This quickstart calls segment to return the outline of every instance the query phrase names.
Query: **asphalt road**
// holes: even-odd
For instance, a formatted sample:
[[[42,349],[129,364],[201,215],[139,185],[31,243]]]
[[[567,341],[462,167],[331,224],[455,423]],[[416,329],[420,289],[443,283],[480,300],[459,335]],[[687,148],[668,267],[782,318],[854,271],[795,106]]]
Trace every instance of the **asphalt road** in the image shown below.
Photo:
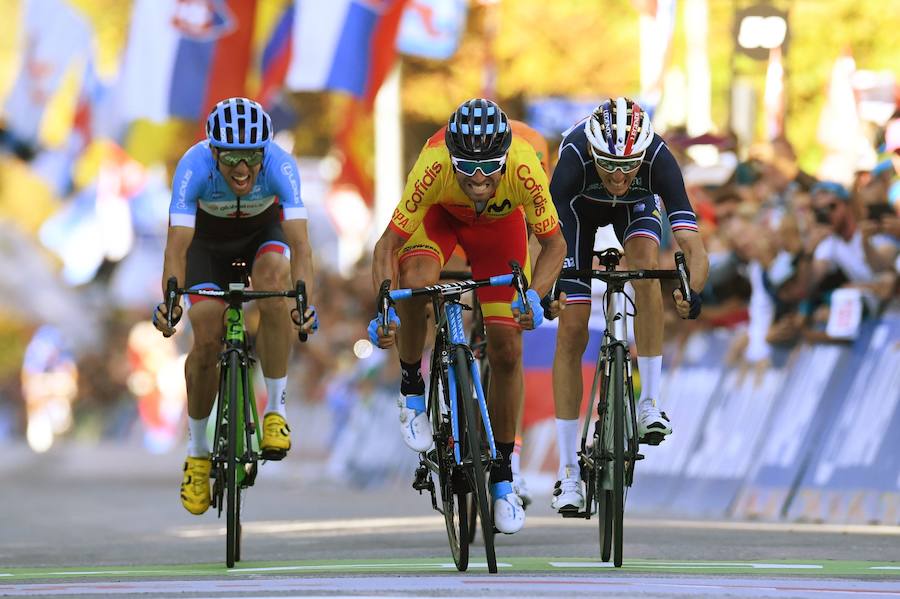
[[[537,495],[523,532],[496,538],[502,577],[484,577],[482,547],[473,548],[471,572],[460,576],[452,568],[441,516],[432,510],[429,499],[405,485],[389,484],[370,490],[353,489],[328,478],[321,463],[295,460],[266,464],[244,507],[243,573],[224,572],[224,523],[211,511],[199,517],[184,512],[178,497],[182,453],[153,456],[117,445],[89,447],[67,445],[37,457],[21,446],[0,446],[2,525],[0,535],[0,595],[58,595],[93,595],[97,579],[130,583],[120,588],[107,584],[103,593],[142,596],[183,593],[227,597],[237,592],[271,594],[476,595],[500,581],[512,595],[554,595],[572,585],[628,596],[866,596],[900,596],[900,528],[796,526],[773,523],[684,521],[626,518],[625,569],[613,571],[598,564],[596,520],[562,520],[549,509],[549,487]],[[245,575],[245,587],[234,589],[235,574]]]

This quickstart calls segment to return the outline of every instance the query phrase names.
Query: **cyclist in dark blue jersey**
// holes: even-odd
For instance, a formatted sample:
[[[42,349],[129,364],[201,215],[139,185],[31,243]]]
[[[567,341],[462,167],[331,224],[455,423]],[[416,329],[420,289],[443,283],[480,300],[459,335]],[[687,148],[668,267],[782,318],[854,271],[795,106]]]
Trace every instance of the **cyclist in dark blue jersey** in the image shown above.
[[[162,279],[163,291],[169,277],[174,276],[183,287],[193,289],[224,289],[235,280],[234,262],[246,263],[254,290],[281,290],[293,287],[293,281],[304,280],[311,296],[313,276],[311,251],[307,228],[307,213],[300,195],[300,177],[294,157],[272,142],[271,118],[257,102],[244,98],[229,98],[216,104],[206,122],[207,139],[190,148],[181,159],[175,171]],[[185,365],[188,402],[189,438],[181,491],[182,504],[193,514],[203,514],[210,505],[209,477],[211,466],[206,427],[217,391],[217,362],[224,334],[223,301],[196,296],[188,303],[194,341]],[[285,420],[286,373],[293,329],[288,298],[258,300],[260,322],[255,344],[265,379],[268,401],[263,421],[262,453],[269,459],[282,459],[291,446],[289,428]],[[153,324],[168,337],[176,331],[166,325],[166,308],[164,302],[154,311]],[[299,330],[312,334],[319,324],[314,308],[310,307]],[[180,318],[181,308],[177,306],[172,317]]]
[[[685,252],[694,290],[702,289],[708,274],[708,259],[685,188],[681,170],[662,138],[655,134],[648,114],[630,99],[621,97],[604,102],[588,117],[565,132],[550,187],[568,247],[564,268],[591,269],[596,230],[611,223],[625,251],[629,269],[657,269],[662,230],[661,213],[665,209],[677,244]],[[561,313],[553,371],[553,384],[560,459],[559,475],[551,505],[559,511],[584,509],[584,497],[577,464],[578,422],[582,392],[581,361],[588,339],[591,293],[590,278],[562,280],[559,289],[566,294],[566,309]],[[659,280],[633,281],[637,316],[634,324],[641,384],[638,418],[639,434],[657,441],[672,431],[667,417],[658,407],[662,373],[663,307]],[[675,290],[676,309],[682,318],[696,318],[700,311],[700,294],[694,292],[689,303]]]

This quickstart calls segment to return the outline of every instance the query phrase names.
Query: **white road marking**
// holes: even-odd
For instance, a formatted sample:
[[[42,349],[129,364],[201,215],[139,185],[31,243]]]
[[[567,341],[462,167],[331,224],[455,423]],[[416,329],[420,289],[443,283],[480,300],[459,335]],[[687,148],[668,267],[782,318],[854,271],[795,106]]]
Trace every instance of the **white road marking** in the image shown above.
[[[391,530],[399,534],[444,530],[444,521],[436,514],[427,516],[366,518],[344,520],[294,521],[265,521],[244,523],[244,529],[255,534],[337,535],[342,533],[363,534],[373,534]],[[779,532],[884,535],[892,536],[900,535],[900,526],[759,522],[635,519],[625,518],[625,528],[652,528]],[[181,538],[199,538],[225,536],[224,525],[182,527],[173,529],[169,533]],[[552,516],[534,516],[528,518],[528,527],[538,527],[583,526],[583,523]]]

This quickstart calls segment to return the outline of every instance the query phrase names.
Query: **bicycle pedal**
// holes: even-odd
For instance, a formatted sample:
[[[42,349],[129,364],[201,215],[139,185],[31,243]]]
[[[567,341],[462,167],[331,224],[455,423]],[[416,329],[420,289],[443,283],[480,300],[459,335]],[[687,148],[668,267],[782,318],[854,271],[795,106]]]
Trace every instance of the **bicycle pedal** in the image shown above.
[[[277,449],[263,449],[260,453],[261,458],[265,460],[274,461],[279,461],[285,458],[287,454],[287,450]]]
[[[635,454],[635,461],[639,461],[645,459],[645,457],[643,454],[639,453]]]
[[[584,519],[588,518],[588,514],[586,511],[572,510],[559,510],[558,513],[564,518],[580,518]]]
[[[642,444],[654,446],[657,446],[664,441],[666,436],[660,432],[649,432],[639,439],[639,443]]]
[[[433,482],[430,477],[427,468],[423,467],[416,468],[415,477],[411,487],[420,492],[427,490],[432,492],[434,487]]]

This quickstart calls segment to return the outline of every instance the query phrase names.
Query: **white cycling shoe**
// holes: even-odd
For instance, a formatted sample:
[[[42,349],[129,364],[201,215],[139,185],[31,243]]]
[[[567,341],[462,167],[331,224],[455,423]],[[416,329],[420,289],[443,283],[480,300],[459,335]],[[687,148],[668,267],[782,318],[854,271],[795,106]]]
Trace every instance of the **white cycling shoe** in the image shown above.
[[[670,422],[666,414],[658,409],[654,400],[650,399],[641,401],[638,407],[638,431],[641,443],[653,445],[658,445],[668,435],[672,433]]]
[[[512,489],[512,484],[508,481],[491,484],[491,494],[494,499],[494,526],[500,532],[506,534],[513,534],[521,530],[525,523],[525,510],[520,497]]]
[[[513,492],[517,494],[521,500],[524,508],[527,509],[532,502],[532,497],[525,480],[521,475],[514,473],[512,482]]]
[[[405,443],[409,448],[417,452],[427,451],[433,443],[433,437],[430,423],[427,414],[424,410],[425,404],[424,396],[407,396],[401,395],[398,401],[398,405],[400,409],[400,427],[402,436]],[[408,405],[421,405],[421,410],[414,409]]]
[[[565,474],[557,481],[555,485],[551,502],[551,507],[560,512],[579,512],[584,510],[585,502],[584,493],[580,476],[580,471],[579,466],[570,464],[565,467]]]

